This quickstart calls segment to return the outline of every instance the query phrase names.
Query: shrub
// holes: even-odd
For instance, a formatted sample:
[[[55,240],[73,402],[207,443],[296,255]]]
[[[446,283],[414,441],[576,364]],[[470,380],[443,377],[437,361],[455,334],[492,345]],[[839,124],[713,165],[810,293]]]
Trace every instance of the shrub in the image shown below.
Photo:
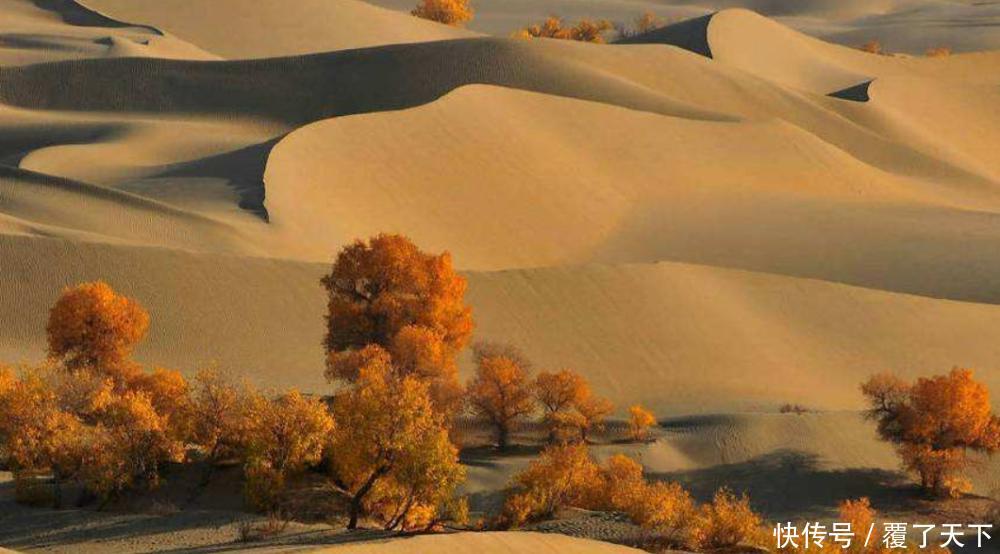
[[[493,427],[496,433],[496,444],[501,449],[507,448],[510,434],[521,422],[535,410],[535,401],[530,380],[524,367],[514,359],[501,355],[478,356],[476,375],[467,387],[467,398],[473,414]]]
[[[880,41],[876,39],[871,39],[858,47],[858,49],[868,53],[879,55],[883,55],[884,51],[882,45]]]
[[[473,19],[474,12],[469,5],[469,0],[421,0],[418,4],[411,12],[414,16],[449,25],[459,26]]]
[[[646,440],[648,436],[648,428],[656,424],[656,420],[654,414],[640,405],[632,405],[629,410],[630,417],[629,420],[629,435],[632,440],[636,442],[641,442]]]
[[[889,374],[875,375],[860,388],[871,404],[866,416],[876,421],[881,438],[894,443],[906,469],[918,475],[923,489],[939,496],[955,496],[967,489],[967,482],[961,474],[969,464],[965,453],[970,450],[992,453],[1000,446],[1000,420],[992,412],[988,391],[984,385],[975,381],[970,370],[956,368],[946,375],[920,379],[912,386]]]
[[[786,414],[793,413],[791,414],[802,415],[806,413],[809,413],[809,409],[799,404],[786,403],[782,405],[779,409],[779,413]]]
[[[726,489],[720,489],[715,495],[712,502],[704,504],[699,510],[693,534],[693,542],[700,548],[706,550],[729,548],[741,545],[768,546],[767,531],[763,529],[763,519],[751,508],[747,495],[738,497]]]
[[[519,38],[548,38],[579,41],[583,42],[600,43],[605,43],[604,33],[612,29],[613,25],[608,20],[600,20],[582,19],[575,25],[567,28],[561,18],[552,15],[540,24],[532,25],[523,29],[514,35]]]
[[[935,58],[940,57],[947,57],[951,55],[953,51],[948,47],[943,46],[939,47],[933,47],[926,50],[925,54],[927,57],[931,57]]]
[[[550,516],[558,510],[570,506],[587,507],[593,499],[595,493],[593,488],[599,477],[599,469],[590,457],[586,447],[582,445],[561,445],[548,447],[538,459],[530,463],[526,469],[514,477],[513,481],[517,492],[508,497],[503,509],[502,518],[503,523],[508,526],[518,526]]]

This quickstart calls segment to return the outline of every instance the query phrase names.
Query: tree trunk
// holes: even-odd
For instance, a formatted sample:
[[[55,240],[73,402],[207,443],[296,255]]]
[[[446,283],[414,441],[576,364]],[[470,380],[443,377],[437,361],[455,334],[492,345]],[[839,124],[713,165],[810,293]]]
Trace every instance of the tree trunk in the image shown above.
[[[365,483],[352,498],[350,506],[350,518],[347,527],[348,530],[353,530],[357,528],[358,519],[362,508],[362,502],[365,497],[370,491],[378,479],[388,472],[389,467],[380,467],[374,471]]]
[[[509,428],[505,425],[499,425],[497,431],[497,445],[500,450],[507,450],[509,443]]]

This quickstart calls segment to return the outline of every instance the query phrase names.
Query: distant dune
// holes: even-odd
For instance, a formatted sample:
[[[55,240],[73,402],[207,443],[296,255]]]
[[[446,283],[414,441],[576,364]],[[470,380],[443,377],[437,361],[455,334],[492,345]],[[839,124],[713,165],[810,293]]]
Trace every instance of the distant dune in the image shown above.
[[[472,32],[446,27],[403,14],[370,5],[359,0],[254,0],[250,5],[244,0],[211,0],[210,10],[202,0],[158,0],[154,2],[139,2],[132,0],[78,0],[83,4],[131,21],[144,21],[170,32],[210,52],[229,59],[240,59],[285,56],[397,43],[406,43],[476,36]]]
[[[1000,3],[967,0],[663,0],[640,2],[625,2],[618,0],[594,0],[583,2],[576,0],[475,0],[477,17],[470,25],[471,30],[503,36],[553,14],[573,20],[585,17],[598,18],[629,24],[646,10],[673,21],[732,8],[745,8],[755,11],[796,29],[825,40],[849,46],[856,46],[877,38],[889,51],[919,54],[932,47],[949,46],[956,51],[1000,50]],[[400,11],[408,11],[416,3],[412,0],[372,0],[371,3]]]

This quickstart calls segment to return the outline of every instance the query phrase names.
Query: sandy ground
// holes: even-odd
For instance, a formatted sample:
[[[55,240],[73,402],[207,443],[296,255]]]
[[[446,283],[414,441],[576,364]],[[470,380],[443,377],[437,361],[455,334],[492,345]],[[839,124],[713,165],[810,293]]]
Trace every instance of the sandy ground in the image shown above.
[[[658,440],[646,446],[602,445],[599,456],[629,450],[657,477],[681,480],[703,499],[723,483],[748,490],[768,517],[826,516],[843,496],[870,495],[881,510],[905,515],[918,509],[891,453],[858,416],[860,380],[886,368],[911,377],[968,365],[995,391],[999,389],[1000,253],[1000,50],[939,57],[869,55],[844,46],[879,37],[889,49],[914,53],[942,44],[963,51],[1000,49],[997,4],[935,0],[702,2],[480,0],[470,30],[458,30],[411,18],[396,0],[360,1],[215,1],[6,0],[0,10],[0,358],[13,363],[43,358],[45,313],[64,285],[101,278],[149,307],[154,322],[139,359],[189,372],[213,363],[269,387],[329,392],[322,378],[322,291],[317,282],[337,249],[354,239],[382,231],[403,232],[427,250],[450,250],[469,280],[478,338],[516,342],[543,368],[574,367],[620,407],[644,402],[666,421]],[[231,550],[239,506],[205,506],[164,515],[21,511],[6,502],[0,544],[44,549]],[[551,12],[626,19],[648,8],[668,16],[704,16],[616,45],[509,40],[508,31]],[[539,450],[529,442],[508,457],[475,448],[462,454],[471,471],[466,489],[483,508],[496,504],[498,489]],[[517,538],[429,538],[422,541],[486,541],[476,549],[572,548],[526,534]],[[270,548],[298,548],[297,540],[341,540],[326,530],[302,526]],[[984,463],[973,478],[979,495],[996,489],[996,465]],[[773,413],[786,401],[825,411],[800,417]]]

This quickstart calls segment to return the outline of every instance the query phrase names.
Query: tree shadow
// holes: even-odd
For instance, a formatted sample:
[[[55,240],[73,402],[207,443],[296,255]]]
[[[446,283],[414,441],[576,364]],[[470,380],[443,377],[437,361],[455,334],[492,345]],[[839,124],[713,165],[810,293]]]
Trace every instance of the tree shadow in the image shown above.
[[[816,455],[793,450],[779,450],[769,454],[738,463],[724,464],[702,469],[654,474],[652,478],[680,482],[699,501],[710,501],[719,488],[726,487],[738,494],[745,492],[750,496],[752,505],[768,519],[783,520],[796,520],[828,517],[836,514],[838,504],[845,499],[868,497],[876,509],[898,509],[913,505],[920,497],[918,490],[900,472],[871,468],[825,469]]]

